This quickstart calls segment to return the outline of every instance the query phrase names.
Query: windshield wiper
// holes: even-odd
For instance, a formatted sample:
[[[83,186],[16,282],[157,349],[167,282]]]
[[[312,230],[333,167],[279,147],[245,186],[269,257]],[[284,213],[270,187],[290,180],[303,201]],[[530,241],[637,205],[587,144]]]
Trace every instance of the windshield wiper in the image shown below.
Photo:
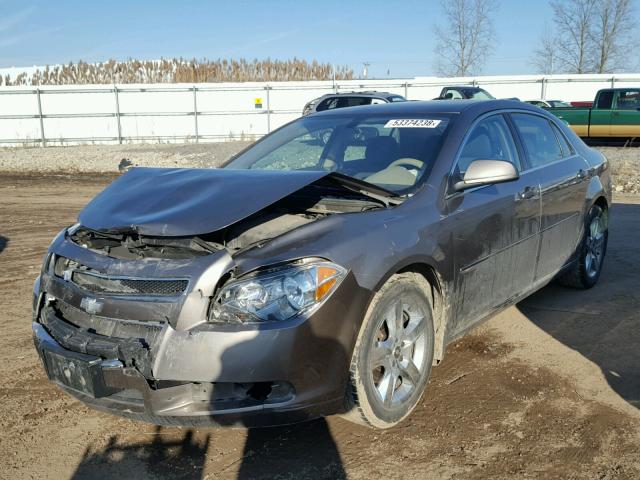
[[[365,181],[336,172],[330,172],[325,178],[332,180],[339,185],[345,188],[381,202],[387,207],[394,205],[399,205],[405,200],[393,192],[384,188]]]

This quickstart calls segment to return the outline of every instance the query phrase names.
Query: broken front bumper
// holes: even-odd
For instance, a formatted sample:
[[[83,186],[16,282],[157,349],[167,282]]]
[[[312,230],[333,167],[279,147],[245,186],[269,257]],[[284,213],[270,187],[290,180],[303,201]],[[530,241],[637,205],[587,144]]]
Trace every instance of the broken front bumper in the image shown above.
[[[115,414],[162,425],[217,425],[260,426],[298,422],[343,411],[351,350],[362,319],[368,292],[358,286],[354,278],[349,276],[327,302],[308,317],[256,326],[232,325],[204,325],[183,329],[171,322],[133,322],[103,315],[123,309],[127,302],[113,298],[113,305],[106,303],[101,315],[81,311],[82,299],[96,299],[107,302],[106,298],[83,291],[59,278],[45,275],[45,282],[36,282],[34,304],[36,315],[33,325],[34,341],[50,379],[67,392],[92,407]],[[94,333],[99,326],[102,334]]]
[[[66,392],[96,409],[156,424],[167,425],[202,425],[247,426],[251,427],[298,422],[337,412],[343,404],[339,400],[303,405],[294,401],[294,394],[290,384],[271,385],[268,398],[262,399],[246,394],[246,390],[239,385],[223,383],[186,383],[160,388],[152,388],[147,380],[135,367],[125,367],[120,360],[104,360],[99,357],[76,352],[62,348],[41,324],[33,322],[34,342],[48,377]]]

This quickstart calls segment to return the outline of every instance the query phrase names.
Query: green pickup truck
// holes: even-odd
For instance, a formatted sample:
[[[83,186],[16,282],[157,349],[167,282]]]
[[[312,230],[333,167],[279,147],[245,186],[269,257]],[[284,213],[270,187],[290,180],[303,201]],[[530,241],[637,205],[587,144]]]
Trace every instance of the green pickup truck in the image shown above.
[[[589,138],[621,137],[632,138],[640,138],[640,88],[611,88],[598,91],[592,108],[576,108],[572,107],[548,108],[547,110],[566,122],[580,137]]]

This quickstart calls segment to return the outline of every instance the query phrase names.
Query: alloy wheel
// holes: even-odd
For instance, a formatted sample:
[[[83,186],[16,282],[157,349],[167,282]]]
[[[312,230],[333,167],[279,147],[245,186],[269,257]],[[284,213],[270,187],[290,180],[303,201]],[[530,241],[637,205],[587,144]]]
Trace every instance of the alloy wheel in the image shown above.
[[[598,209],[597,213],[593,217],[589,225],[586,240],[586,250],[584,260],[586,274],[591,278],[596,276],[600,270],[604,253],[606,237],[606,221],[602,209]]]
[[[380,325],[371,351],[370,368],[375,388],[382,404],[387,408],[396,406],[403,403],[412,395],[419,384],[425,370],[426,337],[425,332],[427,321],[417,306],[408,301],[398,300],[385,313]]]

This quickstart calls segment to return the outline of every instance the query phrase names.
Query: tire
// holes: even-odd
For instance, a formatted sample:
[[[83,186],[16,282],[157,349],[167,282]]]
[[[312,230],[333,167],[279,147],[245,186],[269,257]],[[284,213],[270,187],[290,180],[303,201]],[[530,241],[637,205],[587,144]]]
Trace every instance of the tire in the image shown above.
[[[429,297],[430,285],[422,276],[412,273],[393,275],[374,297],[366,313],[354,350],[350,371],[351,382],[349,395],[350,411],[344,418],[354,422],[382,429],[393,427],[409,415],[418,403],[425,389],[432,368],[434,349],[434,335],[432,305]]]
[[[583,238],[579,246],[578,257],[570,269],[558,277],[558,282],[562,285],[573,288],[582,289],[588,289],[594,286],[597,282],[600,276],[606,252],[608,240],[608,209],[595,205],[591,207],[587,218]]]

